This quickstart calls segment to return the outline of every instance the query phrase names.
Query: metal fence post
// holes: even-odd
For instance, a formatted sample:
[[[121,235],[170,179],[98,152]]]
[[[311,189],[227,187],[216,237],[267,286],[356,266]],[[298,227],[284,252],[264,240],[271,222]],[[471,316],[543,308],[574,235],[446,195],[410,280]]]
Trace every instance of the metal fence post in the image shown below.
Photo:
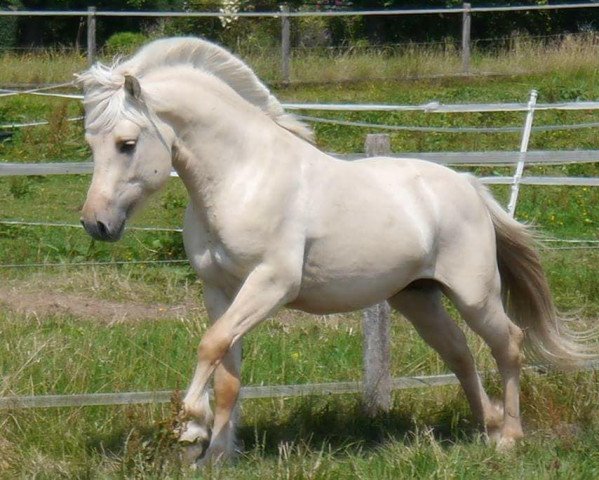
[[[290,79],[290,19],[288,15],[289,11],[289,5],[281,5],[280,9],[282,13],[281,18],[282,23],[281,27],[281,72],[283,83],[289,83]]]
[[[389,317],[390,309],[386,301],[368,308],[363,311],[364,351],[364,400],[367,415],[373,416],[382,411],[387,413],[391,406],[390,343],[390,321]],[[366,136],[365,151],[367,156],[390,155],[390,137],[385,134],[370,134]]]
[[[464,10],[462,20],[462,69],[464,74],[468,74],[470,71],[470,57],[471,51],[470,47],[471,35],[471,3],[464,3],[463,6]]]
[[[521,142],[519,158],[512,182],[511,193],[510,199],[508,205],[508,211],[510,216],[514,217],[519,193],[519,189],[525,162],[526,154],[528,147],[531,131],[538,92],[535,90],[531,90],[530,97],[528,104],[528,109],[525,121]]]
[[[88,65],[91,66],[95,60],[96,52],[96,7],[88,7],[87,24],[87,55]]]

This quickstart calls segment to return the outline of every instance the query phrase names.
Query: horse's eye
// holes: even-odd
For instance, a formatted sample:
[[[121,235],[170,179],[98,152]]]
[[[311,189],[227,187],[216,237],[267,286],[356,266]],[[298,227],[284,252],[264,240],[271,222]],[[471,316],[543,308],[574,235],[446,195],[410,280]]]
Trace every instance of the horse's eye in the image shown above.
[[[135,149],[137,143],[136,140],[127,140],[125,141],[119,142],[117,146],[120,153],[127,154],[132,154]]]

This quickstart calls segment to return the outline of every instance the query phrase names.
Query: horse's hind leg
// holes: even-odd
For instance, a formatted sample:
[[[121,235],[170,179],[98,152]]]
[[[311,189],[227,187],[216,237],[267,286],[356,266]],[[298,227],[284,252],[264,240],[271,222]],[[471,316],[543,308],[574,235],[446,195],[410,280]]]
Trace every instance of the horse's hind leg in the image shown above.
[[[480,281],[474,282],[467,281],[463,283],[457,282],[453,285],[447,285],[446,293],[452,300],[468,324],[489,346],[496,362],[503,382],[504,392],[504,417],[498,442],[498,448],[502,449],[511,447],[517,439],[523,436],[521,424],[519,404],[519,381],[522,358],[521,349],[523,338],[523,331],[511,321],[505,312],[502,302],[499,274],[496,270],[491,281],[486,284]],[[464,281],[464,277],[459,278]]]
[[[462,331],[455,322],[448,314],[442,304],[441,292],[438,285],[432,282],[413,288],[409,288],[389,299],[390,305],[404,315],[414,326],[420,335],[431,347],[435,349],[450,369],[455,373],[461,384],[476,420],[491,435],[501,427],[501,412],[492,404],[483,387],[476,370],[473,358]]]

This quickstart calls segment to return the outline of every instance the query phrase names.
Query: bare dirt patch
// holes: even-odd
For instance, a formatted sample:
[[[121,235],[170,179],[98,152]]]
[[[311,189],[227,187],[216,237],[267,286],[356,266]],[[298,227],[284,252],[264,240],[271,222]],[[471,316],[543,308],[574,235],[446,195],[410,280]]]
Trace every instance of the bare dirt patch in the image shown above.
[[[206,313],[201,301],[187,298],[181,303],[177,304],[147,303],[132,301],[119,301],[97,298],[87,295],[57,291],[51,292],[28,288],[20,285],[11,287],[0,287],[0,306],[16,313],[41,319],[54,315],[66,315],[83,320],[106,323],[139,322],[186,318],[193,316],[199,316],[206,317]],[[284,326],[314,324],[325,325],[331,328],[338,328],[342,325],[351,324],[356,324],[356,316],[346,315],[312,315],[296,311],[283,309],[272,320]]]
[[[40,318],[50,315],[68,315],[83,319],[108,323],[147,321],[180,318],[195,314],[202,314],[203,308],[197,303],[189,301],[179,305],[149,304],[134,302],[121,302],[95,298],[71,293],[39,291],[26,291],[16,288],[0,288],[0,304],[15,312]]]

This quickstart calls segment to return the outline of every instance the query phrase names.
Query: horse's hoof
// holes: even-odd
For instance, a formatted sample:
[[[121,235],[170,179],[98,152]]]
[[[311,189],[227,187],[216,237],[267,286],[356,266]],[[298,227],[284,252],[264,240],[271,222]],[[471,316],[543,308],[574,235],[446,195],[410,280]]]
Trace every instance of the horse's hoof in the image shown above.
[[[209,465],[212,466],[219,464],[225,460],[224,452],[217,452],[212,450],[212,448],[208,448],[204,454],[196,459],[195,462],[194,468],[198,469],[202,469]]]
[[[200,469],[210,466],[213,467],[222,465],[236,460],[242,452],[231,445],[226,445],[213,442],[209,447],[203,456],[197,459],[195,463],[195,468]]]
[[[182,464],[187,466],[193,470],[199,468],[208,450],[208,442],[202,442],[195,444],[188,444],[181,447],[180,457]]]
[[[182,444],[190,444],[201,443],[210,439],[210,433],[208,429],[204,426],[197,422],[192,420],[187,422],[183,426],[179,435],[178,441]]]
[[[497,441],[496,445],[496,449],[498,452],[505,453],[510,451],[513,450],[516,444],[516,439],[512,437],[502,437]]]
[[[198,459],[203,457],[206,454],[210,440],[210,431],[204,426],[195,421],[188,421],[183,427],[178,439],[179,444],[182,448],[181,457],[184,463],[195,466]]]
[[[497,446],[501,438],[501,431],[500,427],[492,427],[494,428],[487,427],[485,431],[485,433],[486,443],[489,445],[493,445]]]

